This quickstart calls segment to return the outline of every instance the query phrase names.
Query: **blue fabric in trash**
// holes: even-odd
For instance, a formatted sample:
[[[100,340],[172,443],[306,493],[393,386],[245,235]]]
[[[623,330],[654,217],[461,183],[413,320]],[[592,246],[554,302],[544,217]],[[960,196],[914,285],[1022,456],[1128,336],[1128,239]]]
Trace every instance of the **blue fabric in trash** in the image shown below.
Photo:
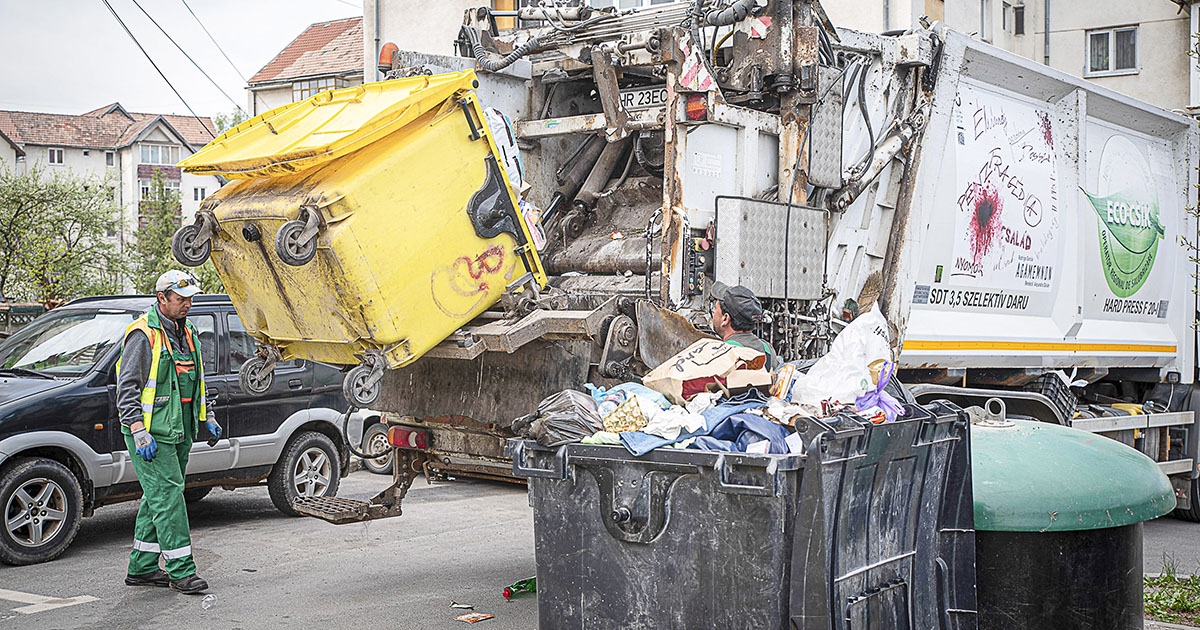
[[[688,447],[702,450],[717,451],[745,452],[749,444],[763,440],[769,440],[768,454],[786,454],[790,452],[786,442],[789,432],[785,427],[758,415],[747,413],[738,413],[727,418],[718,424],[708,435],[699,437]]]
[[[607,395],[619,392],[623,393],[621,399],[626,399],[628,394],[635,394],[653,402],[663,409],[667,409],[672,406],[669,400],[663,394],[638,383],[629,382],[620,384],[608,389],[596,386],[591,383],[584,384],[592,396],[599,404]]]
[[[705,420],[706,426],[693,432],[681,434],[674,439],[669,439],[639,431],[619,433],[620,440],[630,453],[636,456],[641,456],[657,448],[679,442],[690,438],[707,435],[722,422],[731,416],[752,409],[766,405],[766,396],[754,388],[746,392],[730,398],[715,406],[701,413]]]

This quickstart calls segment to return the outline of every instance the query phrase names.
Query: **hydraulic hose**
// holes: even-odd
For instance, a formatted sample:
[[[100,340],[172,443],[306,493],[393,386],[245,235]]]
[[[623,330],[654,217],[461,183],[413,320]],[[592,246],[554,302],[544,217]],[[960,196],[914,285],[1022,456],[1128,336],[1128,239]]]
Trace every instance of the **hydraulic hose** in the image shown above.
[[[748,16],[757,3],[757,0],[736,0],[731,5],[723,9],[708,12],[704,17],[707,26],[728,26],[740,21]]]
[[[365,460],[374,459],[379,457],[386,453],[370,455],[364,453],[356,449],[352,444],[347,433],[349,419],[353,412],[357,411],[356,407],[351,404],[348,408],[342,419],[342,432],[343,438],[346,442],[348,449],[353,455]]]
[[[534,37],[497,61],[490,59],[487,52],[482,45],[477,31],[465,25],[462,28],[462,34],[469,43],[471,50],[481,69],[490,72],[497,72],[511,65],[521,58],[537,50],[540,45],[538,38]]]

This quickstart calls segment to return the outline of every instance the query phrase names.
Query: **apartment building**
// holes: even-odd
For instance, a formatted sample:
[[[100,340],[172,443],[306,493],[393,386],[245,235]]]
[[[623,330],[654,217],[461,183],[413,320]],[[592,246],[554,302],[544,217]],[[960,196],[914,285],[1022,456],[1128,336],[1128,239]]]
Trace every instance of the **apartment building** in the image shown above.
[[[79,175],[111,178],[117,202],[122,208],[122,229],[114,235],[123,249],[139,225],[140,203],[148,194],[155,172],[161,172],[168,187],[180,192],[182,221],[191,221],[202,200],[220,188],[223,182],[215,176],[201,176],[183,173],[174,164],[198,150],[214,137],[215,127],[210,118],[130,112],[118,103],[113,103],[79,115],[72,115],[0,110],[0,160],[6,168],[24,171],[35,165],[45,170],[65,169]]]

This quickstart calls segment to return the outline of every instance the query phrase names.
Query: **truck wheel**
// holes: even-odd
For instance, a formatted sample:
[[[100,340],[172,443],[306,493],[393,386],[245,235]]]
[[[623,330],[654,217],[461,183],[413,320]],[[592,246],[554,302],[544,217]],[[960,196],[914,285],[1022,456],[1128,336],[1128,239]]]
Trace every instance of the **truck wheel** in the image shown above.
[[[365,432],[362,443],[362,452],[367,454],[383,452],[381,456],[371,459],[363,459],[363,465],[369,471],[376,474],[392,474],[392,467],[393,451],[387,439],[388,427],[382,423],[375,423]]]
[[[177,261],[186,266],[195,267],[204,263],[209,257],[211,250],[211,240],[207,239],[200,243],[195,242],[199,227],[194,224],[188,224],[179,228],[173,236],[171,246],[172,252]]]
[[[49,561],[61,555],[75,538],[81,523],[83,498],[79,482],[66,467],[54,460],[38,458],[21,458],[5,469],[0,478],[0,517],[0,562],[12,565],[27,565]]]
[[[373,406],[380,396],[382,385],[382,380],[375,381],[374,385],[368,386],[367,381],[371,374],[372,370],[371,366],[361,365],[350,370],[346,375],[343,382],[343,394],[348,401],[358,408],[365,408]]]
[[[276,508],[289,516],[301,516],[292,506],[292,502],[299,497],[335,497],[340,481],[341,463],[336,446],[328,437],[321,433],[309,431],[297,434],[290,440],[268,478],[268,488],[271,499]]]
[[[213,488],[212,486],[206,486],[204,487],[200,487],[186,488],[183,493],[186,504],[193,504],[199,502],[209,494]]]
[[[1188,509],[1177,509],[1173,511],[1171,515],[1179,519],[1194,522],[1200,522],[1200,498],[1197,494],[1200,489],[1200,480],[1193,479],[1191,482],[1191,507]]]
[[[273,371],[261,377],[258,374],[266,363],[265,359],[258,357],[254,357],[246,361],[238,370],[238,381],[241,388],[244,393],[255,395],[260,395],[268,391],[273,383]]]
[[[275,245],[276,251],[282,261],[291,266],[301,266],[311,261],[315,254],[316,248],[316,237],[310,238],[307,243],[300,244],[299,237],[305,227],[305,223],[298,220],[286,222],[276,234]]]

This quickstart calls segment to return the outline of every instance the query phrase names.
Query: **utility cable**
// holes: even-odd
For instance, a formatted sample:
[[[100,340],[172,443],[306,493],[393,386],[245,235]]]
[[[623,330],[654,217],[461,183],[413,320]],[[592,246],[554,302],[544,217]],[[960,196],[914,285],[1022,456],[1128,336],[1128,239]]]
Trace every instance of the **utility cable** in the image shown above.
[[[108,0],[101,0],[131,39],[179,99],[210,136],[215,139],[216,135],[204,122],[202,118],[198,116],[192,107],[187,102],[162,71],[149,54],[132,33],[124,22],[113,8]]]
[[[235,99],[225,92],[215,80],[211,78],[187,52],[176,42],[154,18],[145,10],[137,0],[132,0],[133,3],[159,30],[200,73],[223,95],[228,99],[243,116],[248,116]]]
[[[191,8],[188,4],[186,0],[180,0],[185,7],[209,38],[210,40],[242,80],[244,82],[249,82],[246,78],[228,56]]]

